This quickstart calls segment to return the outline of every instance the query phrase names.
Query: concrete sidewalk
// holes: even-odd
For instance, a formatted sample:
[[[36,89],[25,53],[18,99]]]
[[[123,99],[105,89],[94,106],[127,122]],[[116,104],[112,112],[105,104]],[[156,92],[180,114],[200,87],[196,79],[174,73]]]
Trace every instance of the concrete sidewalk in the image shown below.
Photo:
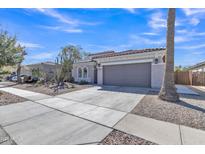
[[[3,81],[4,82],[0,82],[0,88],[8,87],[18,84],[15,82]]]
[[[114,129],[116,129],[145,139],[155,143],[165,145],[169,144],[171,145],[186,144],[184,145],[197,144],[204,145],[205,143],[205,131],[185,126],[157,120],[150,118],[145,117],[132,114],[129,114],[126,116],[119,122],[114,126]]]
[[[0,90],[13,94],[18,96],[23,97],[29,100],[36,101],[34,100],[39,100],[47,98],[50,98],[51,96],[35,92],[33,92],[26,90],[22,90],[17,88],[9,87],[4,87],[6,88],[1,88]]]
[[[200,95],[187,87],[188,86],[182,85],[176,85],[177,91],[179,94],[183,94],[194,95]]]

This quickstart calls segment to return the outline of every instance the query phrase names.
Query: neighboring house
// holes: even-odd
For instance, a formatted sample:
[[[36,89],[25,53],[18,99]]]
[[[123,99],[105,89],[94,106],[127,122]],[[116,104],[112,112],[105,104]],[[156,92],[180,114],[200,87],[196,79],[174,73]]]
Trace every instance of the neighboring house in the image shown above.
[[[199,63],[192,66],[187,69],[190,70],[193,72],[205,72],[205,61],[200,63]]]
[[[93,54],[89,55],[86,59],[76,62],[73,66],[72,74],[76,82],[85,81],[92,83],[96,83],[100,85],[126,86],[146,87],[159,88],[162,82],[164,71],[164,62],[165,48],[152,48],[154,49],[130,50],[126,51],[118,52],[111,51]]]
[[[40,69],[39,70],[47,75],[47,77],[51,78],[53,77],[56,70],[57,66],[55,63],[51,62],[43,62],[41,63],[31,64],[27,65],[23,65],[21,69],[21,74],[27,75],[31,76],[32,74],[32,70],[36,69]]]

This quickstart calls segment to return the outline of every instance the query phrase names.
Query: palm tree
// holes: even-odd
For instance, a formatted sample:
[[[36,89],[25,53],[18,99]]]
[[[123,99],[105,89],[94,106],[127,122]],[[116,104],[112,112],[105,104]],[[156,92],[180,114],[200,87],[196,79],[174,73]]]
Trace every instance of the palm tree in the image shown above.
[[[166,56],[165,54],[166,59],[165,66],[165,71],[162,86],[160,91],[159,96],[160,99],[172,102],[176,102],[179,101],[179,96],[176,91],[175,83],[174,78],[174,44],[175,26],[175,8],[170,8],[168,11],[167,28],[166,45]]]

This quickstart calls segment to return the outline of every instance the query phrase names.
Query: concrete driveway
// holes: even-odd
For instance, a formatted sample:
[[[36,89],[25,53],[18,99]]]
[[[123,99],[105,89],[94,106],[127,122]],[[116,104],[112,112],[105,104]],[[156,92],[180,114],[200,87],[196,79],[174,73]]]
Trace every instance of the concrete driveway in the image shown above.
[[[41,99],[32,97],[31,101],[4,106],[0,107],[0,124],[2,127],[14,141],[17,144],[97,144],[102,140],[112,131],[114,126],[135,107],[148,91],[148,89],[121,87],[101,87],[98,86],[61,95],[54,97],[45,97]],[[14,90],[17,95],[19,90]]]

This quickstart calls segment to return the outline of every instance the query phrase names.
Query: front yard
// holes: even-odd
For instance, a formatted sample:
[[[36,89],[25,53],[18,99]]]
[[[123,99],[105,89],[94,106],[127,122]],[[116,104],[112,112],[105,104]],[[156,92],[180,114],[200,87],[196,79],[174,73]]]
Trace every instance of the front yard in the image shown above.
[[[117,130],[113,130],[108,136],[107,135],[105,139],[103,139],[103,141],[99,144],[104,145],[157,145],[154,143],[146,140],[133,135],[128,134]]]
[[[158,93],[154,92],[149,92],[133,110],[132,113],[135,114],[160,120],[169,122],[177,124],[185,125],[191,127],[205,130],[205,93],[195,88],[191,89],[200,94],[200,96],[190,95],[180,95],[180,99],[181,101],[177,103],[171,103],[164,101],[160,100],[158,97]]]
[[[170,103],[159,100],[156,92],[148,92],[150,89],[144,89],[128,87],[102,87],[102,90],[98,87],[94,87],[54,97],[47,96],[42,98],[43,94],[35,93],[18,89],[13,87],[18,86],[28,86],[33,90],[40,90],[36,88],[47,90],[49,89],[44,86],[35,87],[34,85],[23,84],[10,87],[2,88],[4,97],[0,97],[5,104],[5,97],[8,98],[10,103],[21,101],[21,97],[13,96],[15,94],[26,98],[30,100],[19,104],[1,106],[0,111],[0,122],[4,130],[14,139],[16,144],[97,144],[118,145],[127,144],[131,145],[174,144],[190,144],[188,141],[192,140],[194,144],[201,144],[205,143],[204,137],[205,123],[205,93],[201,92],[200,96],[188,95],[180,95],[182,101],[178,103]],[[86,88],[91,85],[78,85],[78,88]],[[198,128],[203,130],[198,130],[190,128],[186,128],[182,125]],[[164,122],[165,121],[181,125],[176,125]],[[5,91],[13,93],[8,95]],[[13,101],[10,100],[14,97]],[[1,143],[8,144],[6,142]],[[161,120],[158,121],[153,119]]]
[[[70,92],[83,89],[87,88],[93,86],[91,85],[82,85],[71,83],[73,84],[68,84],[70,85],[69,88],[59,89],[59,91],[58,92],[54,92],[54,89],[48,86],[43,85],[39,85],[24,83],[26,84],[19,84],[12,86],[15,88],[17,88],[30,91],[36,92],[49,95],[53,96],[61,94]]]
[[[22,102],[27,101],[27,99],[20,97],[16,95],[10,94],[11,93],[4,92],[0,90],[0,106],[6,105],[14,103],[18,103]]]

